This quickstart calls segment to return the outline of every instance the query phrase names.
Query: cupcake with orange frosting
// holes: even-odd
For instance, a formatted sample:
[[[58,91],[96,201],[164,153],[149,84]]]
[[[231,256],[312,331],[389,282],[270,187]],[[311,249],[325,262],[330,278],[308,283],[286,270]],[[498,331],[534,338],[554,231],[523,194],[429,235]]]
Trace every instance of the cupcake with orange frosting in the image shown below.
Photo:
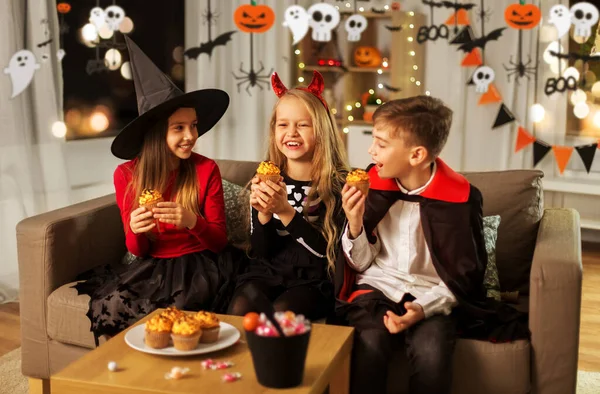
[[[363,195],[367,196],[370,185],[369,177],[368,173],[361,169],[357,169],[348,173],[346,178],[346,182],[350,187],[354,186],[355,187],[362,192]]]
[[[175,307],[168,307],[159,315],[161,316],[171,320],[173,322],[174,322],[186,316],[186,313],[180,310]]]
[[[159,191],[152,189],[144,189],[138,199],[139,206],[144,207],[148,210],[150,210],[156,206],[160,202],[164,202],[162,195]]]
[[[169,346],[170,335],[173,327],[173,322],[169,319],[160,315],[156,315],[145,323],[145,333],[144,340],[146,345],[155,349],[162,349]]]
[[[202,335],[200,341],[202,343],[212,343],[217,341],[219,337],[220,327],[220,322],[218,318],[215,313],[203,311],[199,311],[193,316],[198,322],[202,331]]]
[[[183,351],[188,351],[196,348],[202,335],[202,330],[198,321],[194,318],[190,316],[186,316],[177,320],[173,324],[171,336],[175,349]]]
[[[260,163],[260,164],[256,172],[259,179],[263,182],[270,180],[276,184],[280,181],[280,170],[278,166],[274,163],[270,161],[264,161]]]

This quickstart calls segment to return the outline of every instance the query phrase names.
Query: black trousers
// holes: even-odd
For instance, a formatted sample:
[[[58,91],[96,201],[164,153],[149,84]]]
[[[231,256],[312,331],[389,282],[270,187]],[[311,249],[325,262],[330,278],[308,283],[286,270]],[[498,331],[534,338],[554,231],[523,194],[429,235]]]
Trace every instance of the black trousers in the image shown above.
[[[435,315],[423,320],[399,334],[390,334],[383,322],[383,317],[389,309],[398,315],[406,314],[405,302],[415,300],[409,293],[398,303],[391,301],[378,290],[372,292],[360,296],[345,307],[345,316],[348,323],[356,328],[353,348],[351,372],[351,394],[368,393],[373,394],[386,393],[389,365],[395,351],[405,351],[409,364],[409,371],[390,371],[394,374],[409,374],[410,394],[446,394],[451,392],[452,363],[456,334],[455,319],[451,316]]]

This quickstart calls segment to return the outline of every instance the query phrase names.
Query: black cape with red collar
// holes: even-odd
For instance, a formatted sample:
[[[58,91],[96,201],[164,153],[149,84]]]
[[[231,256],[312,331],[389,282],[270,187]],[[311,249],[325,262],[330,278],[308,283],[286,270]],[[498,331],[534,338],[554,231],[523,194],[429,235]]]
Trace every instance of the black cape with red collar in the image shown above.
[[[529,337],[527,314],[520,312],[508,305],[486,297],[486,292],[483,283],[487,260],[483,229],[482,210],[483,199],[480,191],[463,177],[448,167],[441,159],[436,159],[437,170],[429,186],[419,195],[409,195],[402,192],[394,179],[380,179],[374,167],[369,167],[370,187],[366,202],[364,218],[364,228],[370,243],[375,243],[376,237],[373,232],[381,220],[396,201],[401,200],[419,203],[422,229],[435,268],[439,276],[456,297],[458,305],[453,311],[458,317],[460,334],[464,337],[504,342]],[[337,258],[335,282],[336,300],[336,308],[338,315],[343,316],[344,306],[354,298],[355,272],[347,265],[344,252],[340,251]]]

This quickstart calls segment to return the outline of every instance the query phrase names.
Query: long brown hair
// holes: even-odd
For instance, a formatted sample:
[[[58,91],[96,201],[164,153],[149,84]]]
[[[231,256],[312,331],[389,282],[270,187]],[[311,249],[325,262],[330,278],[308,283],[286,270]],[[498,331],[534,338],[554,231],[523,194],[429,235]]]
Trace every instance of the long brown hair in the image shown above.
[[[156,123],[145,135],[143,145],[132,170],[132,181],[128,186],[125,193],[125,199],[133,197],[130,209],[132,211],[139,207],[138,197],[144,189],[149,188],[164,193],[168,185],[170,174],[169,165],[172,154],[166,142],[169,115]],[[200,215],[198,200],[199,191],[195,164],[192,158],[180,160],[179,171],[171,195],[171,200],[177,202],[197,215]]]
[[[275,133],[277,118],[277,109],[278,105],[284,97],[293,97],[298,99],[306,106],[311,118],[316,141],[311,170],[311,190],[307,198],[307,206],[317,198],[321,198],[326,208],[324,220],[321,224],[310,223],[319,230],[327,242],[326,256],[328,263],[328,270],[330,274],[334,272],[336,255],[338,244],[337,242],[341,235],[341,230],[336,224],[334,219],[341,207],[336,201],[341,198],[341,191],[345,182],[345,175],[349,169],[346,151],[334,120],[319,99],[311,93],[298,89],[289,89],[279,100],[272,112],[270,124],[268,153],[266,159],[275,163],[285,174],[287,169],[287,157],[278,149],[275,138]],[[308,214],[308,210],[304,210],[305,219]],[[246,204],[248,200],[246,194]]]

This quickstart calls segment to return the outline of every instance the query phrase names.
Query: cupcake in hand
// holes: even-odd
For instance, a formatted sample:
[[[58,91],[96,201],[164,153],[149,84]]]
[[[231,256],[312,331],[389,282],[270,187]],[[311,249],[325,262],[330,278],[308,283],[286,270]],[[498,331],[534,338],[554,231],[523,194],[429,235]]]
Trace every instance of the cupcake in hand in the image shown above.
[[[170,319],[159,315],[156,315],[145,323],[145,332],[144,341],[147,346],[156,349],[162,349],[168,347],[173,323]]]
[[[357,169],[348,173],[346,179],[346,183],[351,187],[353,186],[360,190],[363,195],[367,196],[370,185],[369,177],[368,173],[361,169]]]
[[[280,170],[277,165],[270,161],[262,161],[259,166],[256,173],[259,179],[263,182],[269,180],[276,184],[280,181]]]
[[[149,210],[157,206],[156,205],[160,202],[164,201],[161,193],[156,190],[152,189],[144,189],[138,200],[139,206],[144,207]]]
[[[202,343],[212,343],[217,341],[219,337],[220,327],[220,322],[216,314],[211,312],[200,311],[195,314],[194,318],[198,321],[202,331],[202,335],[200,341]]]
[[[196,348],[202,335],[202,330],[197,320],[189,316],[187,316],[176,321],[173,325],[171,335],[175,349],[183,351],[188,351]]]

